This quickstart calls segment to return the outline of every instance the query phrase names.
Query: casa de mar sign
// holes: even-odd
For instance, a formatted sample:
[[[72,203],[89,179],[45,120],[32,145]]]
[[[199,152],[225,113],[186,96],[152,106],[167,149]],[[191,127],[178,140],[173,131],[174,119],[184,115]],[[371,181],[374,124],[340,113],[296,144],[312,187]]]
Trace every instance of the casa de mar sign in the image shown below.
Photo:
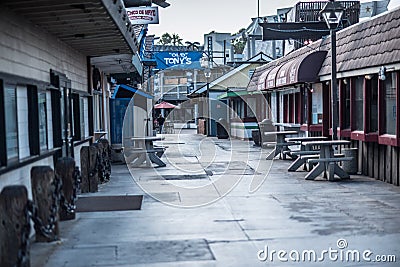
[[[126,8],[127,14],[131,23],[134,24],[158,24],[159,22],[158,7],[128,7],[130,8]]]

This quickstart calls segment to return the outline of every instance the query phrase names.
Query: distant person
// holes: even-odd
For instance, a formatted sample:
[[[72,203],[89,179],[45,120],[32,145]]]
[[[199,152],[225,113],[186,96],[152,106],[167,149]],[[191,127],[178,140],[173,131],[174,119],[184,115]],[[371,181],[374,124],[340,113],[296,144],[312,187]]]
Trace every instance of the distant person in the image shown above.
[[[159,132],[161,135],[162,131],[163,125],[165,121],[165,118],[160,114],[158,118],[157,117],[157,121],[159,126]]]

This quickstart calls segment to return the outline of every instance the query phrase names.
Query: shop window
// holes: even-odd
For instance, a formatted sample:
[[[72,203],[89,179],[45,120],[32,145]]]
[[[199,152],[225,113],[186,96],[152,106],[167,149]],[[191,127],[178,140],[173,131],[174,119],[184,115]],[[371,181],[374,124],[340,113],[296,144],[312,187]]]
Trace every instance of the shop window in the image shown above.
[[[255,117],[256,109],[256,99],[254,98],[247,98],[246,100],[247,108],[246,113],[247,111],[247,117]]]
[[[363,77],[358,77],[355,81],[355,102],[354,100],[355,105],[354,124],[354,129],[356,130],[360,130],[360,131],[364,130],[364,81]]]
[[[287,121],[290,123],[294,123],[295,109],[294,94],[289,94],[288,96],[288,100],[289,112]]]
[[[343,129],[349,129],[350,127],[350,103],[351,105],[350,96],[350,86],[349,81],[345,79],[342,83],[341,85],[342,87],[342,92],[343,96],[342,98],[343,102],[342,106],[343,112],[342,111],[343,117]]]
[[[289,97],[286,93],[284,96],[283,94],[283,118],[282,122],[288,122],[289,114],[290,114],[289,107]]]
[[[368,97],[369,125],[369,132],[377,132],[378,130],[378,79],[376,76],[366,80],[366,89],[368,93]]]
[[[83,136],[84,137],[89,137],[89,117],[88,110],[89,112],[88,104],[89,106],[88,102],[89,102],[87,97],[82,97],[80,100],[80,119],[81,133]]]
[[[4,89],[4,106],[5,122],[5,126],[6,146],[7,160],[18,159],[18,132],[17,109],[17,103],[16,90],[16,86],[14,85],[5,84]]]
[[[320,84],[315,84],[313,89],[312,96],[312,124],[322,124],[323,105],[322,90],[322,85]]]
[[[93,96],[94,108],[94,127],[95,131],[99,131],[103,129],[103,110],[102,99],[102,95],[95,95]]]
[[[48,146],[47,144],[48,149],[52,149],[54,147],[53,140],[53,125],[52,108],[52,104],[51,91],[47,91],[46,94],[46,107],[47,125],[47,138]]]
[[[306,124],[308,124],[308,112],[309,108],[308,103],[308,94],[309,90],[308,88],[304,88],[304,90],[302,92],[302,111],[301,110],[302,118],[301,123]]]
[[[39,126],[39,140],[40,150],[47,150],[48,148],[47,144],[48,142],[48,137],[47,132],[48,134],[47,123],[47,99],[46,92],[39,92],[38,95],[38,106]]]
[[[384,132],[388,134],[395,135],[396,135],[396,121],[397,117],[396,94],[396,76],[394,72],[386,74],[386,79],[384,82],[384,93],[385,113],[385,117]]]

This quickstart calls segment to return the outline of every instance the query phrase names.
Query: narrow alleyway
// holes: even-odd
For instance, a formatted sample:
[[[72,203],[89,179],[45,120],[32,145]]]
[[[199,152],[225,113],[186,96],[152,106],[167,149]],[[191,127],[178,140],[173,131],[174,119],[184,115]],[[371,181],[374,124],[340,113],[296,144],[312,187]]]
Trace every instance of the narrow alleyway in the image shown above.
[[[318,260],[322,251],[331,248],[338,251],[357,250],[361,252],[369,250],[375,255],[400,255],[400,188],[362,176],[353,176],[350,180],[338,182],[316,181],[304,181],[305,171],[287,173],[290,162],[281,160],[267,161],[264,156],[271,150],[253,147],[252,142],[236,140],[209,138],[191,133],[180,134],[167,135],[163,143],[168,149],[162,159],[168,164],[165,168],[138,168],[130,169],[125,165],[113,165],[111,181],[100,186],[99,192],[89,196],[144,194],[141,210],[78,213],[76,220],[61,223],[61,238],[59,242],[45,244],[33,243],[31,250],[32,267],[47,266],[254,266],[310,266],[309,260],[302,264],[289,259],[289,251],[316,250]],[[333,265],[350,266],[365,266],[372,263],[363,261],[348,262],[341,258],[331,259],[326,254],[324,259],[313,264],[321,266]],[[272,251],[285,250],[287,262],[279,260],[276,253],[264,261],[258,260]],[[249,188],[255,189],[264,179],[266,173],[270,173],[256,192],[250,193]],[[387,263],[383,266],[397,266],[396,263]],[[267,247],[269,252],[259,253]]]

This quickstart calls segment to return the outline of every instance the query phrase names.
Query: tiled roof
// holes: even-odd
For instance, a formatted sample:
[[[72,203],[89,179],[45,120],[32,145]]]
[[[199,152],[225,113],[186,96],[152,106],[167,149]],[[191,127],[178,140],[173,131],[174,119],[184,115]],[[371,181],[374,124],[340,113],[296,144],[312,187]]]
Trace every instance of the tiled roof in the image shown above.
[[[343,72],[387,64],[400,62],[400,7],[390,12],[384,14],[372,19],[345,29],[337,33],[337,72]],[[324,45],[329,52],[320,70],[319,75],[321,76],[330,74],[331,66],[330,37]]]

